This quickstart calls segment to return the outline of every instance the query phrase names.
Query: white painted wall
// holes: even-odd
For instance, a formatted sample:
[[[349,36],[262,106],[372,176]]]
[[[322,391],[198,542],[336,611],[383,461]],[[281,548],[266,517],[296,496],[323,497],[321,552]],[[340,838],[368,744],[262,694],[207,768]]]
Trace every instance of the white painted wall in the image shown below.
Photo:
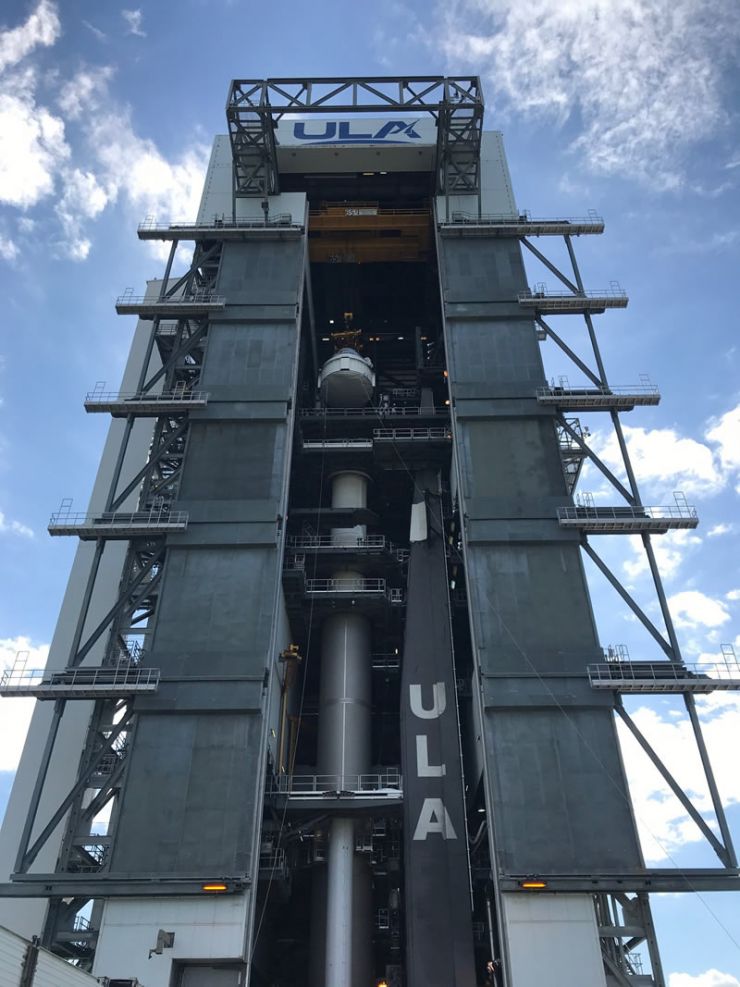
[[[606,987],[606,980],[601,956],[595,911],[592,899],[590,895],[526,893],[502,893],[502,914],[505,937],[509,951],[509,983],[516,987],[580,987]]]
[[[170,987],[172,960],[241,960],[245,949],[245,931],[251,892],[240,895],[160,899],[110,899],[104,905],[100,934],[93,971],[96,976],[114,978],[136,978],[147,987]],[[159,929],[176,933],[173,948],[164,950],[162,954],[149,956],[149,950],[155,946]]]

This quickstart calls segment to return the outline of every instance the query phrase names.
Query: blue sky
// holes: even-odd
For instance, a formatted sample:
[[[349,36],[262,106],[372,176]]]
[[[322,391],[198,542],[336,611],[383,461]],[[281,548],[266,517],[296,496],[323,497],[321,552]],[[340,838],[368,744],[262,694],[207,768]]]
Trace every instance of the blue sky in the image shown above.
[[[629,385],[648,372],[664,396],[659,407],[634,411],[623,418],[646,504],[672,503],[672,491],[681,489],[701,513],[700,529],[655,540],[686,661],[711,660],[723,642],[740,647],[740,516],[740,357],[735,310],[740,250],[740,79],[734,57],[740,38],[740,10],[734,0],[547,0],[379,0],[369,5],[326,0],[266,5],[228,0],[182,0],[176,5],[150,2],[130,9],[91,0],[9,0],[0,21],[0,292],[5,302],[0,335],[0,661],[6,666],[24,648],[42,663],[61,599],[75,545],[45,536],[47,517],[63,496],[85,506],[105,433],[103,416],[84,416],[82,398],[98,379],[117,385],[134,325],[113,313],[114,296],[163,270],[155,249],[136,240],[135,227],[148,214],[162,221],[193,218],[212,134],[224,131],[224,104],[231,77],[478,72],[484,79],[488,128],[503,129],[517,201],[537,216],[580,215],[593,208],[606,218],[606,235],[576,243],[586,287],[601,288],[617,278],[630,294],[629,309],[600,317],[597,326],[611,382]],[[740,982],[740,897],[716,895],[656,899],[654,909],[671,987],[737,987]],[[626,743],[625,762],[634,782],[636,810],[650,861],[679,866],[712,865],[684,812]],[[677,701],[629,702],[635,717],[703,811],[709,805]],[[699,704],[736,840],[740,842],[739,698],[718,693]],[[657,657],[653,645],[595,573],[591,585],[603,643],[627,643],[634,657]],[[28,716],[27,703],[0,699],[0,807],[2,811]],[[651,615],[656,609],[644,563],[628,539],[596,544]],[[584,416],[594,448],[610,463],[615,444],[602,418]],[[579,379],[549,343],[543,347],[548,373]],[[609,502],[598,474],[586,472],[579,486]],[[582,325],[556,326],[584,353]],[[530,279],[554,286],[553,277],[532,263]]]

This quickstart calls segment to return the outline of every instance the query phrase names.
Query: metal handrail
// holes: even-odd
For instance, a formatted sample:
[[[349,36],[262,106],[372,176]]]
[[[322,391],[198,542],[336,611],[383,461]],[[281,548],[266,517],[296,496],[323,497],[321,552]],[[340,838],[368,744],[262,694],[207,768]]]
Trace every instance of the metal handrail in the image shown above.
[[[143,392],[124,392],[95,390],[86,392],[85,403],[101,402],[100,403],[141,401],[146,402],[188,402],[197,401],[202,402],[207,400],[210,392],[200,391],[188,391],[180,389],[155,393]]]
[[[587,299],[627,298],[626,289],[616,286],[614,288],[585,290],[578,292],[567,292],[556,289],[527,289],[518,293],[517,298],[521,300],[547,298]]]
[[[49,527],[62,526],[125,526],[130,525],[145,526],[182,525],[187,523],[189,515],[183,511],[171,511],[161,508],[148,511],[128,512],[73,513],[62,510],[52,513],[49,523]]]
[[[304,536],[289,536],[287,542],[289,547],[302,549],[309,548],[347,549],[351,550],[367,548],[372,549],[385,549],[387,545],[392,550],[392,544],[382,535],[371,535],[363,537],[349,537],[339,541],[332,535],[308,535]]]
[[[589,224],[604,224],[603,217],[591,211],[587,216],[575,217],[534,217],[526,210],[517,214],[503,213],[478,215],[459,211],[452,212],[452,223],[464,223],[474,225],[517,224],[525,223],[538,224],[557,224],[568,223],[580,225]]]
[[[390,407],[373,406],[361,408],[336,408],[300,409],[299,418],[342,418],[365,417],[369,418],[398,416],[415,417],[444,414],[449,416],[449,408],[437,407],[426,409],[418,406],[410,407]]]
[[[200,291],[196,290],[183,297],[158,297],[154,298],[130,293],[126,293],[116,298],[116,305],[124,304],[129,305],[161,305],[174,304],[178,305],[187,304],[211,304],[224,305],[226,301],[225,297],[210,291]]]
[[[306,580],[306,591],[311,593],[386,593],[386,579],[349,576],[345,578],[318,578]]]
[[[637,385],[629,385],[594,387],[546,386],[537,388],[536,396],[583,396],[638,395],[659,394],[658,385],[648,384],[639,384]]]
[[[432,427],[430,428],[378,428],[373,430],[373,438],[382,440],[386,439],[391,440],[398,440],[409,439],[414,440],[435,439],[451,439],[452,435],[451,430],[443,427]]]
[[[121,666],[83,667],[56,670],[19,668],[14,666],[4,671],[0,677],[0,689],[26,689],[41,686],[73,686],[77,685],[86,687],[131,686],[158,685],[161,670],[153,668],[143,668],[126,664]]]
[[[402,787],[402,777],[400,772],[390,770],[385,772],[341,775],[333,774],[321,774],[282,776],[273,779],[273,790],[282,794],[316,794],[343,791],[362,793],[367,792],[381,792],[385,790],[400,791]]]
[[[190,221],[181,221],[166,223],[158,223],[152,218],[147,218],[136,227],[138,231],[167,231],[180,228],[191,229],[210,229],[214,228],[237,229],[248,229],[278,226],[301,225],[293,223],[291,213],[282,213],[272,217],[268,217],[267,222],[263,219],[246,219],[232,220],[214,216],[212,220],[204,222]]]
[[[660,682],[667,680],[681,681],[689,678],[712,679],[726,682],[733,681],[740,682],[740,662],[719,661],[715,663],[680,663],[669,661],[613,661],[591,664],[587,666],[590,681],[644,681],[649,680]]]
[[[622,520],[631,518],[660,520],[664,518],[679,518],[694,519],[698,518],[697,509],[692,506],[602,506],[585,505],[558,507],[557,512],[559,518],[573,520],[587,519],[610,520]]]

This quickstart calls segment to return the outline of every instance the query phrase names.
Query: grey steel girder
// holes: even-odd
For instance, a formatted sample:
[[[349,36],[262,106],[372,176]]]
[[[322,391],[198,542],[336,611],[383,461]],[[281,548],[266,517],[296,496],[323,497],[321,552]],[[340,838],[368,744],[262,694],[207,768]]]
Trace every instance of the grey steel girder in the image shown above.
[[[484,105],[478,76],[462,77],[424,76],[413,78],[377,77],[296,79],[234,80],[231,85],[226,110],[234,162],[234,195],[264,197],[279,192],[275,127],[284,114],[397,112],[420,111],[431,114],[438,126],[436,165],[438,191],[447,194],[476,193],[480,187],[480,147]]]

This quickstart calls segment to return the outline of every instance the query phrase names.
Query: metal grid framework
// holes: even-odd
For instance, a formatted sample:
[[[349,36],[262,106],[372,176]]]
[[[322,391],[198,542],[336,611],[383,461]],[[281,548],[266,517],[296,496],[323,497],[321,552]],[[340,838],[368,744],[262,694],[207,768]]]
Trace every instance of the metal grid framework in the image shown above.
[[[525,222],[511,235],[564,286],[556,291],[546,291],[543,284],[536,284],[533,291],[516,296],[520,305],[533,312],[536,335],[541,342],[551,340],[588,382],[572,388],[567,377],[537,392],[538,401],[556,408],[555,427],[561,443],[573,447],[603,475],[622,501],[618,505],[596,506],[590,493],[580,493],[576,505],[557,509],[559,525],[579,530],[581,547],[665,655],[667,662],[631,662],[625,648],[606,653],[607,662],[587,668],[592,687],[614,691],[617,714],[669,786],[719,859],[721,867],[688,874],[677,869],[663,868],[650,872],[650,877],[621,875],[619,887],[637,892],[637,897],[629,900],[621,891],[605,898],[601,906],[615,916],[621,909],[638,909],[645,935],[634,935],[635,943],[647,942],[656,985],[665,986],[645,892],[652,890],[728,890],[737,887],[738,860],[703,735],[694,696],[697,692],[736,688],[737,659],[723,647],[723,659],[712,668],[684,662],[650,537],[675,528],[696,528],[698,515],[681,493],[674,494],[675,505],[655,508],[643,504],[618,413],[640,404],[657,404],[660,396],[643,374],[640,387],[625,389],[611,387],[602,358],[592,316],[610,307],[624,308],[628,298],[615,281],[606,292],[585,292],[570,231],[562,234],[572,271],[566,273],[529,241]],[[717,828],[711,827],[633,721],[621,701],[621,693],[672,692],[681,694],[699,754]],[[588,535],[612,535],[616,533],[637,534],[644,548],[661,619],[657,626],[592,546]],[[586,441],[587,433],[564,413],[574,408],[608,414],[621,456],[623,480],[603,462]],[[601,946],[607,970],[620,982],[632,974],[631,941],[604,926]],[[543,317],[548,311],[556,316],[582,316],[594,363],[582,358]],[[566,481],[572,490],[573,466],[564,455]],[[552,889],[569,890],[568,879],[547,882]],[[597,883],[606,891],[610,878],[603,874]]]
[[[143,883],[107,877],[110,851],[118,819],[118,799],[125,777],[129,739],[136,720],[132,703],[136,694],[155,690],[160,672],[143,666],[165,564],[167,532],[187,522],[171,506],[176,498],[189,424],[189,411],[204,404],[208,396],[198,389],[208,327],[207,312],[193,309],[212,296],[221,250],[218,240],[198,245],[183,277],[170,280],[179,240],[172,243],[158,299],[151,303],[152,328],[134,395],[108,395],[100,385],[86,397],[86,411],[98,411],[102,401],[113,416],[126,417],[123,438],[102,512],[73,519],[69,503],[65,504],[52,533],[72,533],[95,540],[95,548],[66,667],[58,672],[44,673],[34,695],[55,700],[51,725],[18,850],[12,884],[0,886],[0,895],[50,898],[49,912],[42,942],[56,952],[84,962],[91,956],[96,940],[96,903],[91,926],[81,936],[75,927],[79,912],[91,900],[110,895],[158,895],[167,886],[177,887],[177,894],[201,894],[199,877],[182,881],[163,874]],[[34,839],[40,800],[66,703],[83,697],[96,700],[74,785]],[[130,541],[115,602],[93,630],[88,628],[88,613],[105,548],[112,537]],[[139,417],[155,418],[148,460],[132,478],[123,481],[122,468],[134,424]],[[29,867],[66,816],[66,823],[56,870],[54,874],[29,874]],[[107,834],[98,833],[95,819],[110,802],[111,808]],[[105,640],[102,666],[84,664],[99,641]],[[25,682],[9,682],[10,694],[25,695]],[[174,297],[181,307],[173,321],[166,303]],[[156,349],[161,367],[149,370]],[[78,527],[74,532],[60,530],[72,520]],[[120,512],[134,497],[137,509]],[[244,885],[229,885],[229,893],[241,891]]]
[[[226,110],[233,157],[234,196],[265,197],[280,192],[275,129],[283,114],[347,113],[429,113],[437,122],[436,170],[438,191],[445,194],[477,194],[480,184],[480,147],[484,106],[479,77],[466,77],[421,76],[413,78],[373,77],[296,79],[234,80],[231,85]]]

